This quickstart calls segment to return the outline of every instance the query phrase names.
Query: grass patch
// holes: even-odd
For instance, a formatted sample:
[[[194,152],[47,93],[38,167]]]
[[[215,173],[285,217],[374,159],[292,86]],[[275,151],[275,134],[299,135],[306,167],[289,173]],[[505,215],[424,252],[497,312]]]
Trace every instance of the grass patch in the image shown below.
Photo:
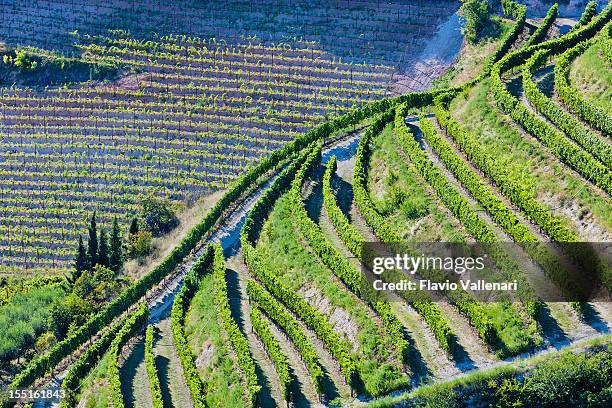
[[[425,182],[416,171],[398,152],[398,147],[393,135],[393,125],[389,124],[375,139],[370,161],[369,180],[369,190],[377,210],[389,220],[389,225],[395,228],[398,234],[408,241],[422,242],[445,241],[465,241],[467,234],[464,229],[454,217],[449,218],[446,212],[442,210],[443,204],[429,193]]]
[[[109,353],[105,353],[96,366],[86,377],[83,381],[81,388],[83,391],[81,395],[85,402],[84,406],[87,408],[107,408],[110,404],[112,391],[108,382],[107,371],[110,357]]]
[[[599,44],[596,43],[590,47],[581,55],[576,59],[570,72],[570,80],[574,87],[588,100],[597,105],[609,113],[612,112],[612,68],[605,62],[600,54]]]

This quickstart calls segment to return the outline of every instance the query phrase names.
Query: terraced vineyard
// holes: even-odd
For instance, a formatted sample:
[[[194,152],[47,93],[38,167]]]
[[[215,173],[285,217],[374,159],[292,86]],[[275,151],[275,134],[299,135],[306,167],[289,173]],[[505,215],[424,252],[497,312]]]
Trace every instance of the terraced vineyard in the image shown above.
[[[612,269],[606,249],[612,240],[612,160],[609,45],[612,26],[612,6],[589,3],[570,29],[555,3],[542,18],[533,20],[528,7],[510,0],[503,0],[491,24],[498,27],[488,40],[464,45],[452,68],[432,83],[444,65],[405,56],[420,44],[437,48],[445,40],[443,22],[432,40],[423,39],[459,6],[445,2],[422,4],[350,2],[345,5],[315,3],[294,8],[244,2],[160,8],[147,17],[133,11],[156,3],[140,0],[129,5],[119,2],[82,8],[65,17],[53,3],[27,6],[11,3],[4,9],[20,16],[21,31],[9,30],[6,40],[24,45],[28,61],[58,61],[58,52],[72,53],[67,62],[101,78],[74,85],[31,86],[22,76],[20,86],[2,88],[2,137],[3,267],[8,274],[71,270],[77,235],[82,234],[93,210],[106,223],[117,215],[123,224],[137,213],[139,203],[151,193],[191,205],[203,194],[224,189],[214,205],[150,265],[142,266],[137,279],[120,272],[110,279],[123,285],[54,343],[10,356],[4,406],[27,404],[9,397],[22,388],[49,388],[65,396],[51,403],[63,407],[425,406],[430,407],[495,406],[605,407],[612,405],[612,348],[610,344]],[[381,297],[366,277],[373,249],[441,242],[484,245],[493,265],[487,274],[518,283],[517,289],[492,302],[470,289],[421,291],[414,294],[398,289]],[[76,296],[84,278],[66,281],[54,276],[8,292],[6,310],[41,287],[63,288],[67,297]],[[407,279],[445,281],[440,269],[419,268]],[[116,17],[112,31],[92,20],[96,14]],[[598,297],[575,297],[585,279]],[[56,317],[53,298],[35,307]],[[96,237],[94,219],[90,221],[88,246]],[[50,27],[27,23],[31,14]],[[65,19],[76,30],[64,37]],[[393,269],[387,280],[405,276]],[[43,399],[35,397],[33,406],[45,406]],[[46,330],[39,322],[34,337]],[[93,267],[94,280],[104,274]]]
[[[261,13],[276,5],[247,2],[235,2],[227,9],[213,3],[182,8],[177,4],[142,23],[134,9],[154,7],[148,2],[118,2],[80,7],[70,3],[65,11],[59,2],[10,2],[2,4],[2,19],[20,30],[3,23],[2,41],[21,48],[34,61],[50,61],[50,67],[23,79],[4,71],[2,98],[2,162],[2,272],[65,271],[74,252],[75,235],[83,232],[85,217],[97,208],[101,221],[111,220],[115,214],[126,220],[147,191],[164,196],[177,203],[191,203],[194,197],[227,187],[239,174],[319,122],[389,94],[391,88],[403,80],[407,57],[422,41],[423,36],[435,29],[436,21],[452,12],[452,7],[443,3],[419,6],[396,5],[390,8],[354,3],[346,11],[321,4],[307,4],[299,14],[282,7],[261,21]],[[311,11],[314,21],[329,13],[319,33],[306,31],[298,37],[275,29],[289,28]],[[372,12],[369,23],[374,34],[355,38],[354,18]],[[54,62],[68,72],[62,86],[54,86]],[[339,54],[325,50],[330,34],[345,39],[336,44]],[[399,49],[389,39],[391,31],[397,32],[406,46]],[[104,14],[112,23],[105,28],[91,22]],[[235,18],[253,30],[243,31],[232,25]],[[212,16],[197,20],[198,29],[189,14]],[[424,15],[429,17],[433,25],[421,27]],[[28,81],[37,75],[50,81]],[[94,81],[74,84],[74,79]],[[157,25],[161,16],[172,16]],[[65,59],[66,52],[79,60]],[[269,26],[281,20],[281,27]]]

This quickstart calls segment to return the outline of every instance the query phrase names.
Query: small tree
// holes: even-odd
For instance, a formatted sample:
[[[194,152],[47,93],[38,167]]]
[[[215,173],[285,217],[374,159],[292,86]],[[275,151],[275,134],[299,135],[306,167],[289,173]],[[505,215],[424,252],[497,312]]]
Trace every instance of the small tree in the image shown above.
[[[63,339],[68,333],[71,327],[77,326],[83,323],[91,313],[93,310],[92,304],[74,293],[67,296],[64,300],[53,305],[50,311],[49,320],[49,325],[54,334],[57,339]]]
[[[463,24],[462,31],[467,41],[471,43],[476,43],[481,33],[491,22],[491,11],[489,3],[485,0],[462,0],[462,5],[459,13],[463,20]]]
[[[106,230],[102,227],[100,231],[99,243],[98,254],[98,261],[97,263],[103,266],[109,266],[109,251],[108,240]]]
[[[129,230],[129,235],[134,235],[138,233],[139,232],[138,219],[135,217],[134,217],[131,222]]]
[[[148,231],[142,231],[130,237],[130,254],[133,258],[142,259],[150,253],[152,249],[152,234]]]
[[[87,269],[91,269],[98,261],[98,242],[95,210],[90,221],[90,225],[88,230],[89,236],[88,242],[87,257]]]
[[[75,259],[74,265],[75,271],[73,278],[74,281],[81,275],[84,270],[87,270],[88,264],[88,260],[82,236],[79,235],[78,247],[77,252]]]
[[[120,272],[123,264],[122,243],[120,230],[118,222],[117,217],[114,217],[113,224],[110,237],[109,260],[109,265],[110,269],[116,273]]]
[[[174,229],[179,223],[178,219],[171,207],[170,203],[165,200],[159,199],[153,196],[149,196],[144,199],[142,203],[141,218],[146,230],[151,232],[153,236],[160,236]]]

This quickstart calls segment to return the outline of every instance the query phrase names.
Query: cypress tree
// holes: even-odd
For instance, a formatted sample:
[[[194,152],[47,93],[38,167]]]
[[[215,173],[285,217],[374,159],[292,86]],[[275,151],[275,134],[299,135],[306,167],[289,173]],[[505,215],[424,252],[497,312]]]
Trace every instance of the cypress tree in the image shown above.
[[[98,242],[96,222],[96,215],[94,210],[90,223],[88,231],[89,235],[87,253],[87,264],[89,270],[98,263]]]
[[[121,235],[117,219],[115,216],[113,223],[110,239],[109,258],[109,265],[110,269],[117,273],[121,270],[123,262],[122,245]]]
[[[137,217],[133,218],[129,229],[129,233],[130,235],[134,235],[138,233],[139,231],[138,223],[138,219],[136,218]]]
[[[98,253],[98,264],[107,267],[109,266],[109,251],[108,240],[106,232],[103,226],[100,230],[99,244]]]
[[[86,251],[84,244],[83,239],[81,235],[79,235],[78,247],[77,252],[75,259],[74,266],[75,270],[74,279],[75,281],[81,275],[84,270],[88,269],[88,261]]]

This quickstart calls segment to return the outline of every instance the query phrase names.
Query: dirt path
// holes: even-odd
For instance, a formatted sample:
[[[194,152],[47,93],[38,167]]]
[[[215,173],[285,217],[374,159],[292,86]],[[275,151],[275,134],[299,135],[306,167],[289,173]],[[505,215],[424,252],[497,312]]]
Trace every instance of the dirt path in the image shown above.
[[[253,330],[250,319],[250,307],[246,291],[246,283],[250,277],[246,266],[242,261],[242,254],[239,253],[227,259],[226,264],[228,268],[227,278],[228,280],[228,294],[233,316],[247,338],[249,342],[251,353],[256,363],[256,372],[262,389],[260,393],[259,402],[262,407],[286,407],[287,404],[282,395],[280,381],[273,364],[267,355],[262,345],[258,340]]]
[[[152,399],[149,386],[149,381],[147,376],[146,367],[144,356],[144,338],[141,336],[135,340],[130,353],[120,369],[121,381],[121,388],[126,408],[153,408]]]
[[[162,396],[165,406],[182,407],[188,408],[193,406],[193,404],[190,393],[185,381],[181,364],[173,342],[171,330],[171,320],[169,316],[162,319],[156,324],[157,332],[153,349],[161,387]]]

